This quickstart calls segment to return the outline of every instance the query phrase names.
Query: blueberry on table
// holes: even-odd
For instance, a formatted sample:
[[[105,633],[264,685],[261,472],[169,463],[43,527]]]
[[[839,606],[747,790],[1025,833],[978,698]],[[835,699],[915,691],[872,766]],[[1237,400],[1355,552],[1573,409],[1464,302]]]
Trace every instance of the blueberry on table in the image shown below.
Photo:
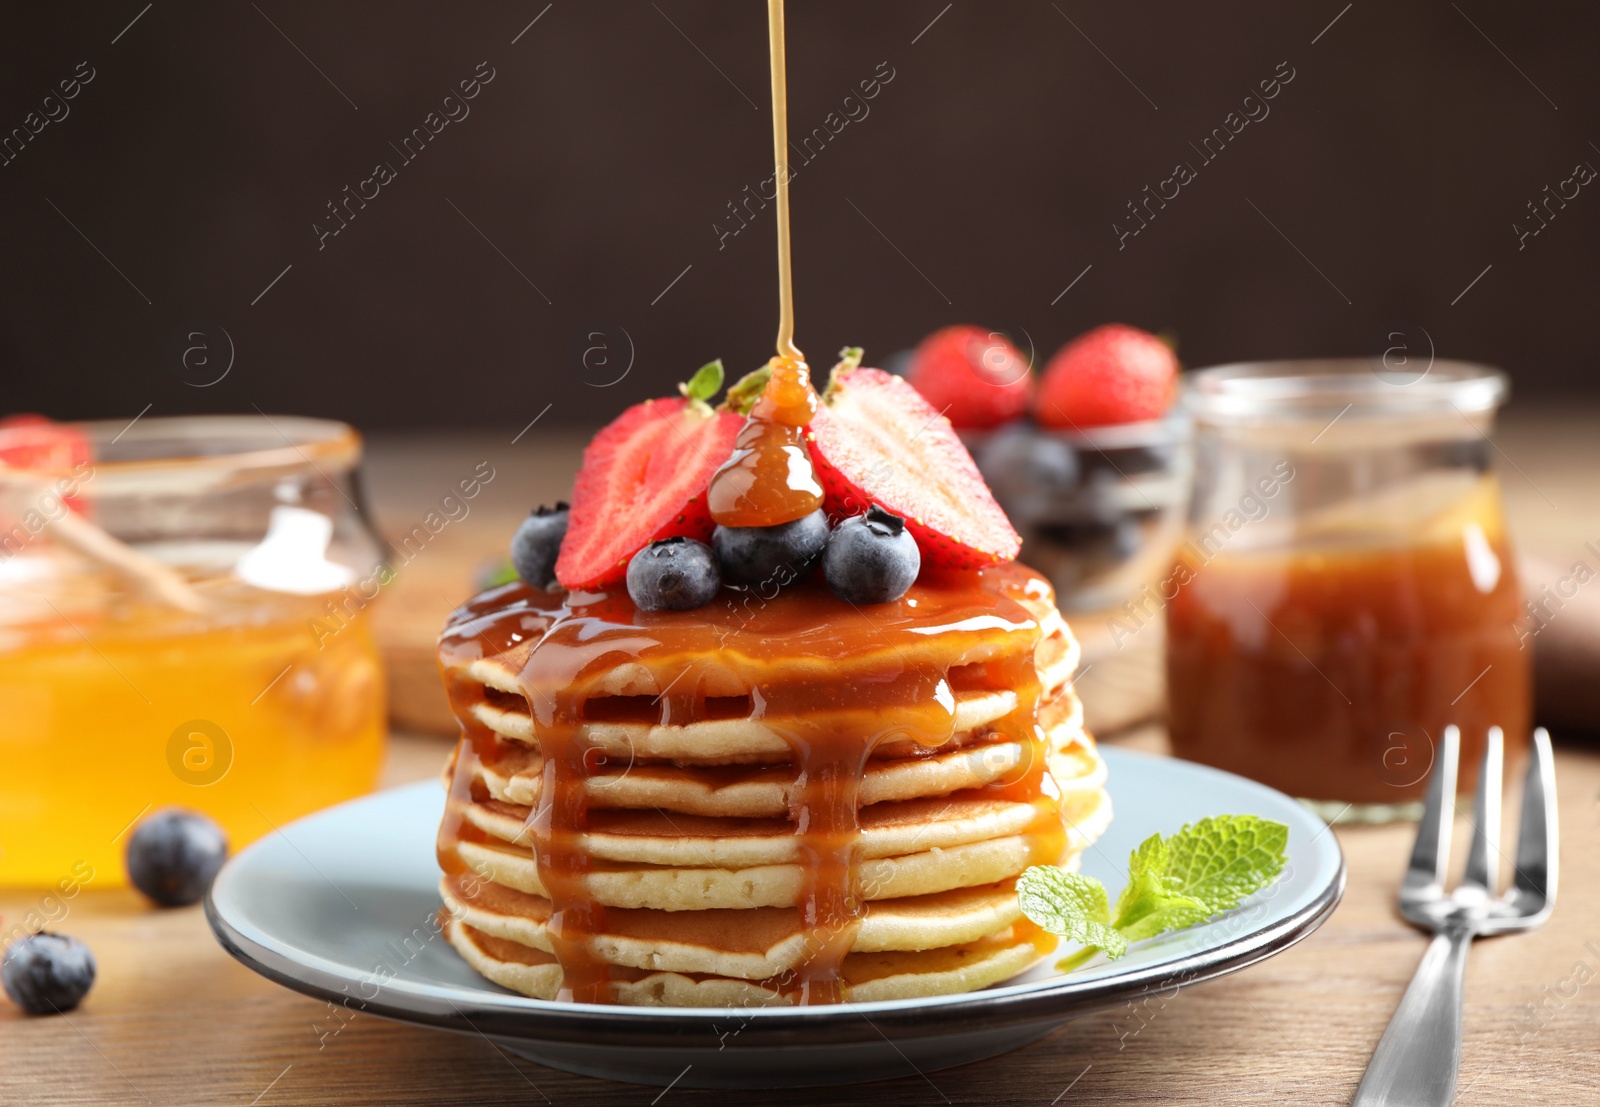
[[[535,588],[548,589],[555,582],[554,569],[560,548],[568,527],[569,510],[567,503],[559,502],[554,507],[540,506],[525,519],[513,536],[510,548],[511,561],[521,579]]]
[[[721,576],[713,550],[704,543],[684,537],[673,537],[653,542],[633,556],[628,566],[626,577],[628,593],[637,607],[645,611],[682,611],[700,607],[715,597],[721,586]]]
[[[823,576],[835,594],[852,604],[873,604],[893,601],[901,597],[916,580],[921,566],[921,557],[915,538],[905,528],[905,520],[874,505],[866,514],[843,520],[831,533],[823,559]]]
[[[1025,422],[1016,422],[995,433],[977,452],[976,464],[997,499],[1015,522],[1019,515],[1026,522],[1046,515],[1078,486],[1080,475],[1079,459],[1072,446],[1057,432],[1047,432]]]
[[[0,966],[0,980],[5,992],[18,1007],[29,1014],[45,1015],[63,1012],[76,1007],[92,987],[96,973],[95,960],[85,943],[71,937],[42,931],[15,940],[6,951]]]
[[[153,813],[139,824],[129,839],[125,857],[127,873],[131,883],[156,904],[162,906],[185,906],[196,902],[204,895],[228,854],[228,841],[222,829],[209,817],[194,811],[178,808],[166,808]]]
[[[826,547],[830,530],[826,515],[819,509],[798,519],[773,526],[759,527],[717,527],[712,536],[712,546],[724,577],[734,583],[743,585],[786,584],[801,577],[814,566]]]

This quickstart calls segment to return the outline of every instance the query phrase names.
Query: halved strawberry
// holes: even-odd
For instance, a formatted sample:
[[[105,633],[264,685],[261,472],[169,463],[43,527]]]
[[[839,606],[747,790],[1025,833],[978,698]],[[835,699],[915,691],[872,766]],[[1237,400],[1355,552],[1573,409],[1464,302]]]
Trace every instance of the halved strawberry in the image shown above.
[[[968,569],[1015,559],[1021,541],[947,419],[904,380],[877,369],[855,369],[849,356],[835,370],[807,437],[816,471],[825,492],[825,508],[834,519],[862,513],[874,503],[905,519],[920,548],[925,567]]]
[[[567,529],[554,570],[559,583],[571,590],[595,590],[621,581],[632,556],[652,541],[679,535],[707,541],[714,528],[705,499],[711,476],[729,456],[745,417],[728,411],[712,411],[692,381],[683,398],[649,400],[630,408],[600,432],[586,448],[574,488]],[[720,364],[713,390],[721,387]]]

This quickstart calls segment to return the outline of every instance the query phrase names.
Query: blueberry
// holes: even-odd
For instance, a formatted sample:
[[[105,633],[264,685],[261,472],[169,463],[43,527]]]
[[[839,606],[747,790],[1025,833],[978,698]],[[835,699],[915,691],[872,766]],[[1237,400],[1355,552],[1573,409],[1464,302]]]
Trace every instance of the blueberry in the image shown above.
[[[1110,521],[1090,520],[1043,524],[1039,529],[1039,537],[1082,558],[1096,563],[1096,572],[1132,559],[1143,549],[1144,533],[1137,518],[1123,516]]]
[[[76,1007],[92,987],[96,973],[96,962],[87,946],[77,939],[43,931],[13,941],[0,962],[0,981],[6,993],[16,1005],[29,1014],[44,1015],[66,1011]]]
[[[512,539],[510,549],[511,561],[522,580],[535,588],[548,589],[554,582],[554,566],[568,526],[569,510],[566,502],[558,502],[554,508],[542,506],[535,510],[519,527]]]
[[[976,460],[980,471],[999,502],[1013,519],[1025,522],[1049,514],[1052,507],[1076,488],[1079,482],[1081,469],[1076,452],[1060,435],[1042,431],[1028,423],[1019,422],[1006,427],[992,435],[977,453]]]
[[[1144,532],[1138,519],[1133,516],[1127,516],[1120,520],[1116,526],[1112,543],[1113,554],[1119,562],[1130,560],[1140,552],[1144,544]]]
[[[1171,444],[1154,445],[1105,450],[1106,457],[1125,477],[1146,473],[1163,471],[1172,467],[1177,448]]]
[[[909,347],[895,351],[876,362],[884,372],[901,377],[906,376],[915,358],[915,348]]]
[[[1149,500],[1134,500],[1138,495],[1129,485],[1122,475],[1109,468],[1097,468],[1087,474],[1078,498],[1077,510],[1079,515],[1113,528],[1126,516],[1130,500],[1148,504]]]
[[[634,555],[628,566],[626,577],[628,592],[638,609],[648,611],[671,610],[681,611],[700,607],[714,598],[721,586],[721,578],[716,559],[710,547],[701,542],[683,537],[673,537],[654,542]]]
[[[141,822],[130,837],[126,850],[126,867],[130,882],[159,906],[183,906],[197,902],[205,893],[228,854],[228,841],[222,829],[208,816],[182,808],[166,808],[156,812]]]
[[[850,603],[865,604],[889,602],[900,598],[916,580],[920,569],[920,552],[911,533],[905,529],[904,520],[874,505],[866,514],[844,520],[834,530],[828,541],[823,560],[823,574],[836,595]]]
[[[712,546],[724,576],[733,583],[747,585],[786,584],[802,576],[814,566],[827,544],[830,528],[825,514],[821,509],[790,522],[767,527],[717,527],[712,536]]]

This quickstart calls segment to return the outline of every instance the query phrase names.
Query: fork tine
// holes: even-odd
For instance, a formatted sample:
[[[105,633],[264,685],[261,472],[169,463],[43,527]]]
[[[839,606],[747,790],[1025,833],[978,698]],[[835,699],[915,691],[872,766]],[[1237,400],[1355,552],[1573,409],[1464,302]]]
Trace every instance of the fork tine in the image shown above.
[[[1500,727],[1490,727],[1487,732],[1474,805],[1473,833],[1462,884],[1483,889],[1492,895],[1497,881],[1502,796],[1503,734]]]
[[[1443,732],[1435,764],[1426,794],[1425,803],[1403,887],[1410,889],[1442,884],[1448,860],[1457,783],[1459,751],[1459,729],[1454,725],[1448,725]]]
[[[1536,897],[1545,904],[1553,903],[1556,891],[1558,862],[1558,826],[1552,745],[1547,729],[1541,727],[1535,730],[1529,764],[1525,775],[1513,885],[1518,893]]]

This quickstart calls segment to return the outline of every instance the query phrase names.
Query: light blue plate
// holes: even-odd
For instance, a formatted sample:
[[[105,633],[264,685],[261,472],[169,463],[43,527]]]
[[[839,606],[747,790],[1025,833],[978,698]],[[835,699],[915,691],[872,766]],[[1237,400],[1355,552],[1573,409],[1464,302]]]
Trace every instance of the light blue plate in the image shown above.
[[[1257,814],[1289,825],[1288,864],[1279,882],[1214,922],[1135,945],[1122,959],[1060,975],[1047,962],[1009,983],[978,992],[926,999],[800,1008],[714,1009],[615,1007],[545,1002],[514,994],[482,979],[457,956],[430,921],[439,907],[434,842],[445,796],[432,782],[381,793],[306,817],[244,850],[223,868],[206,901],[207,916],[222,946],[251,969],[294,990],[388,1018],[490,1037],[513,1051],[554,1068],[629,1082],[710,1087],[765,1087],[837,1084],[904,1076],[990,1057],[1029,1043],[1077,1016],[1225,975],[1273,955],[1307,936],[1335,909],[1344,889],[1344,863],[1335,836],[1300,803],[1263,785],[1192,763],[1104,748],[1115,817],[1105,836],[1084,857],[1083,870],[1105,882],[1114,897],[1125,882],[1126,859],[1140,840],[1213,814]]]

